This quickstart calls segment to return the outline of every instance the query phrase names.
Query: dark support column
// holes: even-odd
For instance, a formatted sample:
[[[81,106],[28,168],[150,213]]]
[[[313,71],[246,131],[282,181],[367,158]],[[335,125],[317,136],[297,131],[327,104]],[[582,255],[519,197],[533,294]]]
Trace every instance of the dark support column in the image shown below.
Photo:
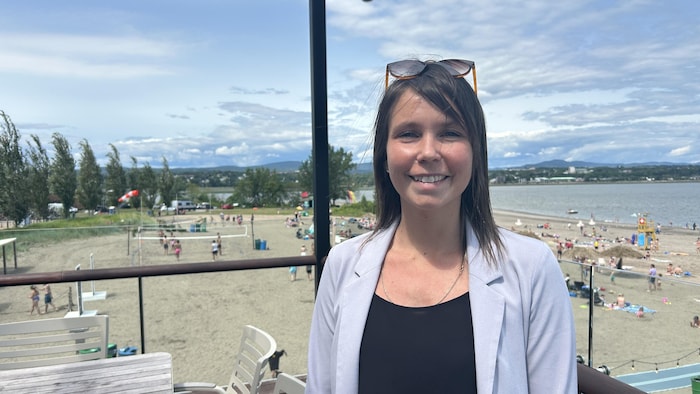
[[[313,196],[314,202],[314,253],[316,257],[315,286],[317,291],[323,265],[323,259],[330,251],[329,176],[327,100],[326,39],[325,0],[309,0],[310,15],[311,65],[312,131],[312,159],[314,166]]]

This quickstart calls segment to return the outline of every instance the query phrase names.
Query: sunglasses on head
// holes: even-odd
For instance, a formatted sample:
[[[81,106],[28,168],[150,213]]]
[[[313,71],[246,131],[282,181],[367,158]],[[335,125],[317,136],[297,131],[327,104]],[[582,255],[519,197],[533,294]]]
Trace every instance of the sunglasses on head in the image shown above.
[[[389,80],[390,75],[397,79],[402,80],[411,79],[421,74],[427,65],[432,63],[437,64],[448,70],[453,77],[457,78],[461,78],[472,72],[473,78],[473,84],[474,92],[477,93],[477,87],[475,63],[473,61],[458,59],[444,59],[446,60],[435,61],[405,60],[390,63],[386,65],[385,88],[388,88]]]

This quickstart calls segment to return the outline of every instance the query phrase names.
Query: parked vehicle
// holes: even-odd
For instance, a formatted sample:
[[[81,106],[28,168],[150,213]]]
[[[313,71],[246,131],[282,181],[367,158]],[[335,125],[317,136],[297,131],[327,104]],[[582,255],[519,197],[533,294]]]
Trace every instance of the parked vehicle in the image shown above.
[[[183,211],[194,210],[196,209],[196,206],[192,201],[188,200],[172,200],[171,204],[171,208],[179,212]]]

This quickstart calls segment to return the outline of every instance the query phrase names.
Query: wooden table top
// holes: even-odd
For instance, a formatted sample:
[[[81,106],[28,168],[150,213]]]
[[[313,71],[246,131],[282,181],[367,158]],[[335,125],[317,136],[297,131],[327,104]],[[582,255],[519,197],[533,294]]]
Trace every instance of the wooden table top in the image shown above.
[[[172,364],[172,356],[167,353],[148,353],[143,355],[125,356],[50,366],[0,371],[0,391],[16,393],[152,393],[173,393]]]

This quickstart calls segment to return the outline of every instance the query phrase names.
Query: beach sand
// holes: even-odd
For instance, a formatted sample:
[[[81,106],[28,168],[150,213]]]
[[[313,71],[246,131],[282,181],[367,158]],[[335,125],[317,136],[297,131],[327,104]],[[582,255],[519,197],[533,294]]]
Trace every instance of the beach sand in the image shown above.
[[[280,370],[295,374],[305,373],[308,336],[314,299],[314,282],[308,280],[304,267],[298,267],[296,281],[291,282],[288,267],[234,272],[142,278],[145,346],[147,352],[166,351],[173,355],[174,381],[207,381],[225,385],[232,368],[231,362],[238,348],[242,325],[252,324],[270,333],[287,354],[280,359]],[[604,287],[601,291],[609,301],[614,301],[619,292],[630,302],[656,310],[640,320],[631,313],[595,306],[594,311],[593,367],[604,364],[613,369],[613,375],[663,368],[700,362],[698,353],[700,330],[688,326],[692,316],[700,313],[700,258],[694,249],[699,233],[677,228],[663,228],[660,235],[660,250],[651,255],[652,261],[633,257],[624,257],[624,264],[629,270],[618,275],[612,284],[607,271],[596,272],[594,287]],[[185,230],[194,219],[206,217],[210,222],[205,233],[175,232],[183,247],[180,262],[211,262],[210,244],[218,232],[223,238],[223,260],[298,256],[302,245],[311,250],[312,240],[300,240],[295,237],[296,228],[285,226],[285,218],[292,214],[284,215],[257,215],[251,229],[248,212],[243,226],[220,222],[216,216],[189,214],[177,218]],[[18,272],[29,273],[73,270],[79,263],[82,269],[89,269],[91,254],[96,268],[105,268],[176,263],[172,250],[166,256],[158,240],[131,238],[125,233],[39,246],[18,255]],[[141,348],[138,293],[140,284],[136,278],[82,283],[84,292],[94,289],[107,292],[107,299],[85,302],[85,309],[110,315],[110,341],[121,348],[130,345]],[[540,238],[556,250],[556,240],[575,239],[578,246],[591,250],[592,239],[580,235],[576,220],[565,218],[550,218],[510,212],[496,212],[497,223],[504,228],[549,235]],[[60,283],[51,285],[58,311],[38,316],[30,314],[29,287],[0,288],[0,322],[61,317],[67,312],[69,287],[75,300],[75,283]],[[590,311],[585,298],[571,297],[576,322],[578,351],[588,360],[588,317]],[[646,273],[650,263],[655,263],[659,272],[664,273],[669,260],[694,276],[678,278],[663,277],[661,289],[647,293]],[[606,223],[607,231],[596,230],[604,239],[602,243],[607,249],[615,245],[606,240],[631,236],[637,226]],[[568,272],[574,280],[581,280],[580,266],[562,262],[562,276]],[[269,250],[254,250],[254,239],[265,239]],[[338,232],[345,218],[335,218]],[[144,233],[143,237],[155,237],[156,233]],[[360,232],[353,224],[352,232]],[[546,223],[549,229],[539,228]]]

